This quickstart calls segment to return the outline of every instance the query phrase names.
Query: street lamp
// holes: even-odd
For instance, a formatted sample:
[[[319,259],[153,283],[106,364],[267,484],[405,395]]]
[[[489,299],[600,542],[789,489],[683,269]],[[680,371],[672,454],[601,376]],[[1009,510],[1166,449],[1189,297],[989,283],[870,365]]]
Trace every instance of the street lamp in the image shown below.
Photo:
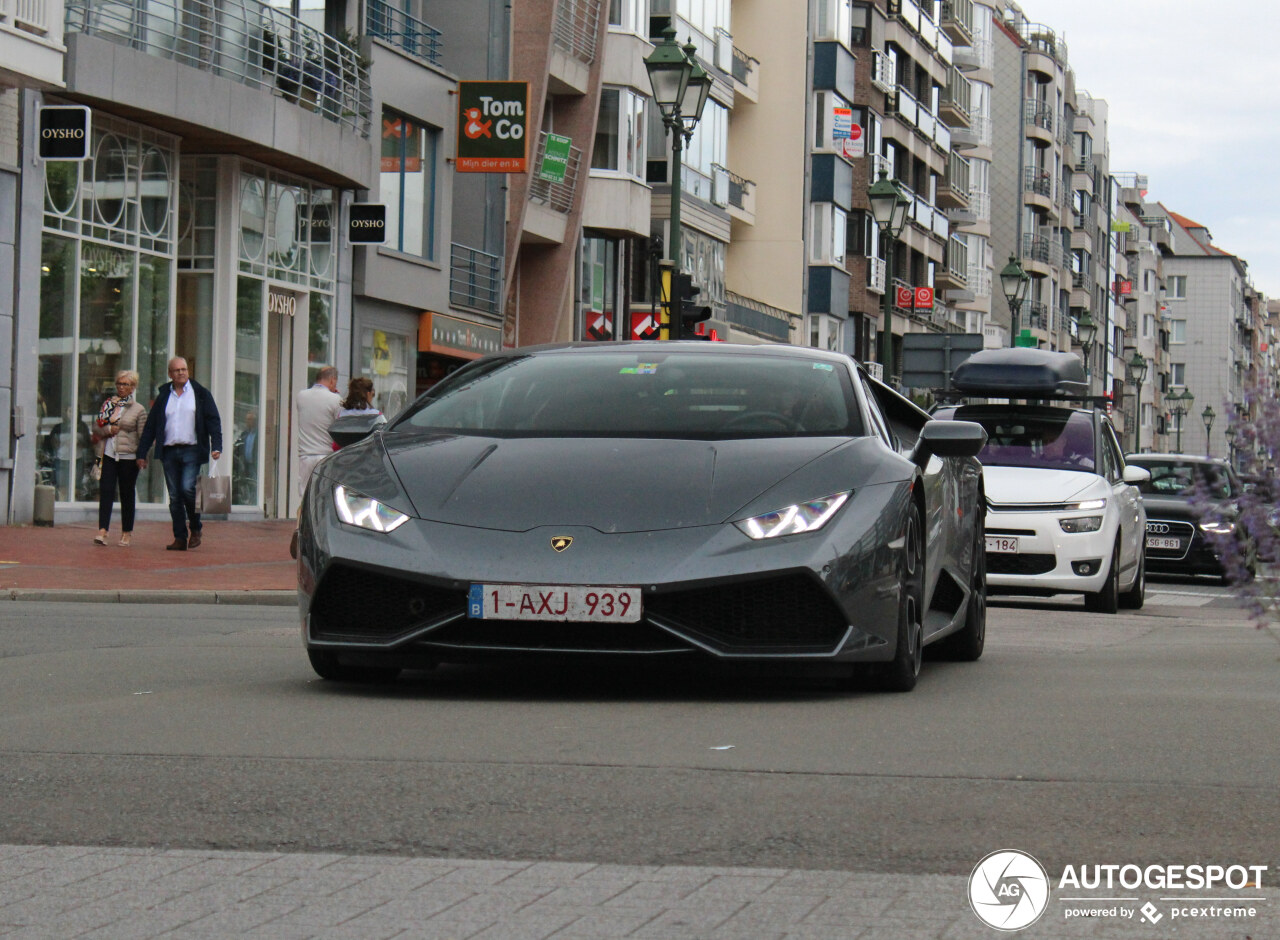
[[[1081,347],[1087,382],[1091,372],[1091,354],[1096,342],[1098,330],[1097,326],[1087,311],[1077,320],[1077,337]]]
[[[888,179],[886,170],[881,167],[878,180],[868,188],[868,197],[873,217],[886,244],[886,265],[885,288],[882,300],[882,329],[880,358],[885,382],[889,384],[893,361],[892,308],[894,246],[904,227],[911,201],[902,190],[898,181]]]
[[[1184,389],[1181,394],[1171,390],[1166,396],[1165,400],[1171,415],[1175,418],[1176,436],[1175,452],[1181,453],[1181,443],[1182,417],[1189,412],[1194,401],[1194,396],[1189,389]]]
[[[1149,368],[1149,362],[1135,348],[1134,355],[1125,363],[1125,374],[1126,382],[1135,387],[1135,396],[1136,404],[1134,453],[1141,453],[1141,422],[1142,418],[1141,401],[1141,389]]]
[[[682,151],[701,118],[713,79],[697,63],[696,49],[691,42],[682,47],[675,40],[676,30],[669,20],[661,41],[644,61],[652,87],[653,97],[661,112],[664,125],[672,140],[672,156],[669,251],[674,273],[680,272],[681,233],[680,210],[682,182]],[[682,327],[680,299],[668,296],[668,338],[681,339]]]
[[[1021,266],[1016,256],[1010,255],[1008,262],[999,274],[1003,292],[1009,305],[1011,317],[1010,328],[1010,346],[1016,345],[1020,308],[1028,293],[1030,281],[1030,277]]]
[[[1210,442],[1211,440],[1211,431],[1214,420],[1216,416],[1214,411],[1211,406],[1207,406],[1201,414],[1201,417],[1206,429],[1206,456],[1210,456],[1211,450]]]

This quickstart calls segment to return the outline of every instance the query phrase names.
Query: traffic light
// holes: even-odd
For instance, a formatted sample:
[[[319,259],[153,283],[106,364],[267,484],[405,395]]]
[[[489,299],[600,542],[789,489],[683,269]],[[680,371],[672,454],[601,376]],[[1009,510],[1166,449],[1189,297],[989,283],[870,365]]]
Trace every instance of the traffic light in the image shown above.
[[[709,339],[709,337],[694,333],[694,325],[709,319],[712,313],[712,306],[696,304],[695,299],[700,293],[700,288],[694,285],[690,274],[678,273],[673,275],[671,294],[673,305],[678,303],[679,316],[672,319],[671,332],[671,339]]]

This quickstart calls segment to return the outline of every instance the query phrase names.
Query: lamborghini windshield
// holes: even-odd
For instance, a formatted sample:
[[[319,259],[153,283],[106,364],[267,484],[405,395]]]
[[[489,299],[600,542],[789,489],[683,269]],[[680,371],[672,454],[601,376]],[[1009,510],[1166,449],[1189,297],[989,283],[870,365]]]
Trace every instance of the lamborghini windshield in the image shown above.
[[[668,353],[655,343],[652,351],[602,349],[484,359],[448,377],[418,400],[395,424],[395,429],[413,428],[498,436],[553,437],[665,437],[713,439],[750,437],[859,436],[863,431],[849,372],[838,364],[807,357],[719,354],[713,351]]]

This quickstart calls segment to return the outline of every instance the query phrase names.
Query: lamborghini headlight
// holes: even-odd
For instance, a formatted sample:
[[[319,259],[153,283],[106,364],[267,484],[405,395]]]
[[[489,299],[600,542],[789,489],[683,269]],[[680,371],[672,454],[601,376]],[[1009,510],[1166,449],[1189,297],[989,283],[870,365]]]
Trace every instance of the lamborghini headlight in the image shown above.
[[[851,495],[851,490],[805,502],[791,505],[781,509],[736,522],[736,526],[752,539],[759,540],[816,531],[821,528],[832,518]]]
[[[394,530],[408,520],[409,516],[383,504],[376,499],[349,490],[339,484],[334,487],[334,498],[336,510],[342,522],[377,532],[388,533]]]

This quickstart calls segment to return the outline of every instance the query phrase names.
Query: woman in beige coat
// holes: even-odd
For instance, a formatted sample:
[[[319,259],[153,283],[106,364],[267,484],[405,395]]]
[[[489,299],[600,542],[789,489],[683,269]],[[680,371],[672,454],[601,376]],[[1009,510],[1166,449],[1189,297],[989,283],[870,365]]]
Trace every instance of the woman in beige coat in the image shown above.
[[[147,418],[147,410],[133,398],[139,379],[138,372],[127,370],[119,372],[115,382],[116,392],[104,401],[97,420],[100,435],[105,439],[101,468],[99,506],[99,530],[94,542],[106,546],[112,510],[118,484],[121,507],[122,535],[119,544],[126,547],[130,544],[135,518],[136,484],[139,473],[137,458],[138,443]]]

